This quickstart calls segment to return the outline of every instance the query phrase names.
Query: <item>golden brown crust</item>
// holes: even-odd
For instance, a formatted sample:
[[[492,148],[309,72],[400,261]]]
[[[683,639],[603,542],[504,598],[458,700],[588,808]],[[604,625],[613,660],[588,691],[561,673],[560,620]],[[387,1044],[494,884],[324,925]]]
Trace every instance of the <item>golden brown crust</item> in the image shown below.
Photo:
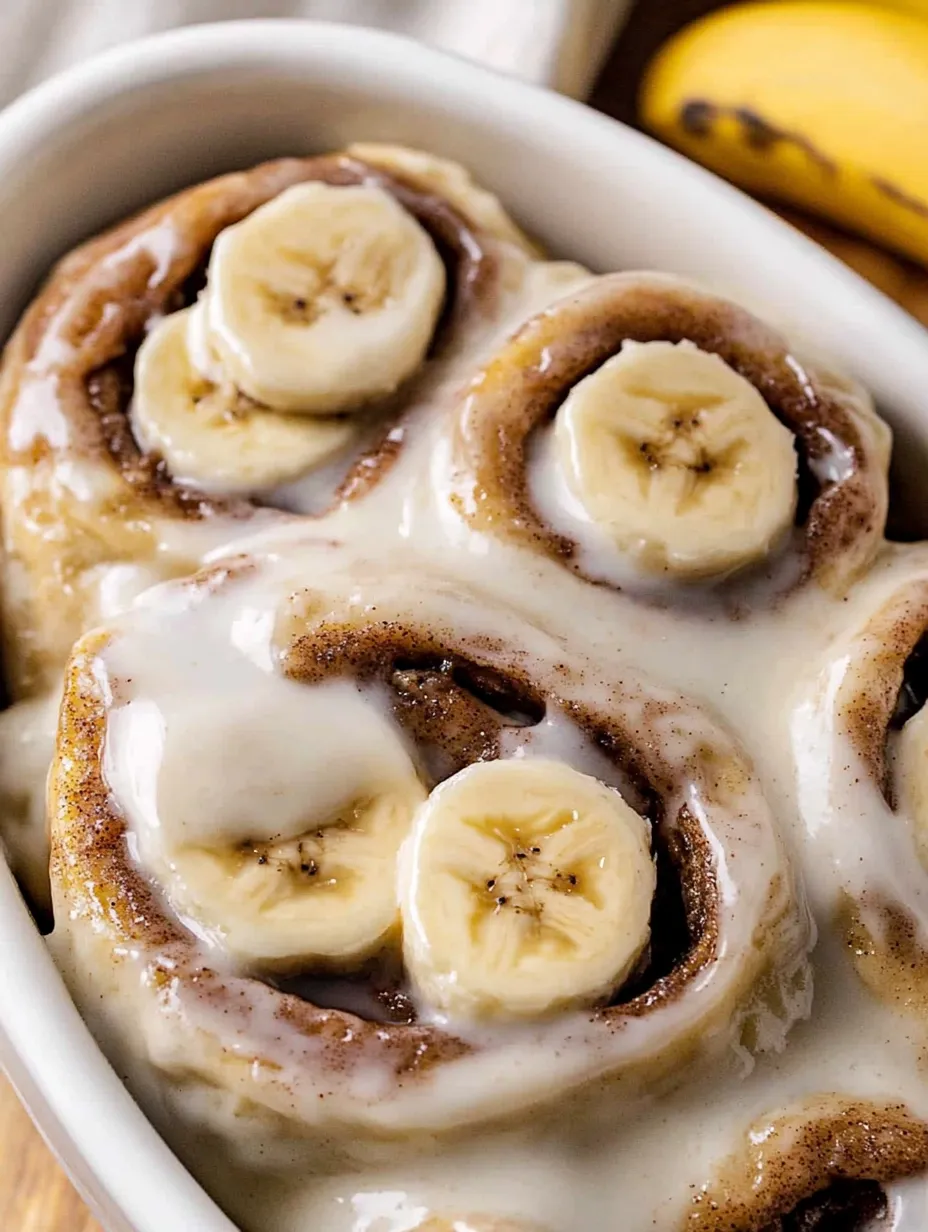
[[[866,435],[850,407],[847,391],[815,377],[798,364],[781,335],[732,303],[669,281],[626,275],[610,275],[529,321],[483,370],[468,389],[456,435],[454,464],[460,487],[453,498],[461,514],[476,529],[507,536],[569,563],[580,572],[575,542],[551,528],[535,508],[528,489],[527,452],[533,432],[550,421],[569,389],[619,351],[624,341],[689,341],[721,358],[759,391],[775,415],[795,434],[800,457],[802,485],[809,493],[802,515],[804,574],[843,585],[871,556],[882,536],[886,511],[885,458]],[[831,465],[840,452],[845,473],[834,479]]]

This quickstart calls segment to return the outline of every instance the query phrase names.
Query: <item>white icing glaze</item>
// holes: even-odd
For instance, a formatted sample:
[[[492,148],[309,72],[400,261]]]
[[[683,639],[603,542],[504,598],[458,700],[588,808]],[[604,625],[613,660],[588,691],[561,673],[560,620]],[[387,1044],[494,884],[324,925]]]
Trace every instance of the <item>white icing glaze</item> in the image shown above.
[[[113,711],[107,737],[105,767],[107,781],[137,834],[150,838],[159,830],[167,843],[212,845],[285,840],[322,824],[358,796],[368,795],[411,767],[400,737],[354,683],[336,680],[309,690],[260,672],[219,671],[207,680],[188,662],[181,662],[176,680],[161,682],[156,694],[144,691]],[[350,747],[344,740],[344,732],[352,732]]]

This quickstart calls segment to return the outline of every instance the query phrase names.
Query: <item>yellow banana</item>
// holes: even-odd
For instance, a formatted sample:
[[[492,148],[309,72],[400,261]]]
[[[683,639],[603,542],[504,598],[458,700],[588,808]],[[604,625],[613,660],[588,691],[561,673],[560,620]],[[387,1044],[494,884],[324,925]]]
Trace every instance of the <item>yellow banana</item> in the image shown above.
[[[928,262],[928,19],[876,5],[799,1],[744,4],[721,11],[686,28],[666,44],[649,68],[642,87],[641,110],[645,125],[670,144],[752,192],[796,204],[924,262]]]
[[[928,17],[928,0],[871,0],[871,2],[879,6]]]

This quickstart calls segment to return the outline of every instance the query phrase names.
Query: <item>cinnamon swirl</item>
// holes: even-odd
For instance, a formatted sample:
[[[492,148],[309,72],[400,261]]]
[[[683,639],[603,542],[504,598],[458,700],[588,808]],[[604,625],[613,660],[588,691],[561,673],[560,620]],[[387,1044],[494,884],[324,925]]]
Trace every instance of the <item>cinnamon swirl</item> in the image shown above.
[[[636,675],[595,670],[496,602],[480,601],[401,559],[402,584],[378,580],[372,565],[305,542],[298,570],[250,557],[150,594],[131,616],[78,644],[69,673],[51,792],[54,885],[59,934],[83,972],[80,996],[119,995],[157,1068],[228,1092],[240,1106],[239,1133],[250,1107],[334,1137],[431,1134],[545,1110],[569,1093],[600,1082],[611,1106],[682,1074],[706,1051],[779,1048],[792,1022],[808,1011],[808,916],[759,787],[731,739],[694,705]],[[381,967],[376,984],[401,963],[398,989],[410,1021],[373,1025],[313,1001],[311,977],[351,977],[366,959]],[[295,972],[308,980],[299,999],[267,982]]]
[[[476,376],[462,402],[449,464],[449,501],[473,531],[503,536],[558,559],[592,580],[635,586],[660,577],[674,581],[725,580],[753,565],[777,576],[780,587],[812,577],[840,591],[873,559],[886,523],[888,434],[863,391],[799,360],[782,337],[738,306],[665,276],[624,274],[604,277],[528,321]],[[786,550],[796,557],[791,568],[776,568]]]
[[[403,411],[432,397],[463,353],[480,353],[481,339],[498,331],[534,266],[534,250],[495,201],[454,165],[413,151],[368,145],[361,151],[269,163],[182,192],[79,248],[60,263],[12,336],[4,358],[0,402],[5,550],[4,604],[10,683],[18,696],[53,684],[76,636],[129,594],[162,577],[194,569],[205,550],[233,537],[265,507],[312,513],[335,497],[358,498],[388,467],[403,443]],[[305,479],[326,471],[317,493]]]

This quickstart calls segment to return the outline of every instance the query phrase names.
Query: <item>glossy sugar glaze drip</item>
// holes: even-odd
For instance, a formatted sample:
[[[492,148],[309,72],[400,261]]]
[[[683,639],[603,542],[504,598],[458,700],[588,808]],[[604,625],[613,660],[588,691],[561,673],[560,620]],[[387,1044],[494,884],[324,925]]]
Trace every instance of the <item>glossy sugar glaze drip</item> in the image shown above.
[[[743,1050],[729,1050],[669,1092],[640,1095],[610,1115],[599,1102],[571,1101],[562,1118],[523,1116],[516,1124],[401,1156],[372,1141],[348,1167],[318,1153],[308,1167],[265,1166],[248,1135],[241,1133],[243,1161],[232,1169],[207,1135],[192,1127],[225,1116],[221,1100],[196,1086],[163,1084],[145,1064],[130,1031],[109,1044],[193,1168],[232,1216],[248,1229],[402,1232],[418,1226],[428,1211],[479,1209],[534,1221],[554,1232],[619,1227],[668,1229],[684,1226],[693,1199],[724,1157],[741,1147],[748,1127],[791,1104],[824,1092],[907,1105],[915,1115],[928,1118],[928,1087],[923,1079],[924,1034],[917,1018],[893,1011],[865,991],[832,924],[839,897],[848,883],[844,852],[866,852],[865,868],[853,878],[899,887],[918,914],[921,872],[906,841],[873,842],[874,828],[887,825],[882,798],[854,783],[852,747],[833,777],[821,777],[818,744],[830,736],[828,707],[813,721],[822,673],[853,667],[840,658],[841,637],[867,621],[887,593],[928,571],[928,549],[885,546],[866,581],[841,598],[809,583],[732,617],[709,593],[668,585],[647,596],[592,584],[554,558],[469,527],[448,499],[449,442],[461,384],[513,326],[564,292],[565,268],[535,263],[511,250],[509,287],[491,327],[477,329],[467,356],[434,378],[427,407],[412,409],[396,463],[363,500],[347,503],[313,525],[273,526],[241,539],[236,524],[211,523],[205,556],[266,559],[241,597],[181,614],[163,637],[158,605],[185,604],[174,592],[150,592],[100,655],[108,679],[131,682],[131,697],[164,715],[192,669],[213,686],[198,698],[200,724],[221,731],[245,693],[249,722],[281,777],[300,776],[288,682],[268,674],[275,614],[299,579],[311,586],[327,569],[307,567],[331,542],[336,560],[365,560],[374,582],[419,571],[448,579],[483,606],[504,605],[498,621],[532,629],[526,650],[553,638],[598,681],[640,672],[721,714],[753,761],[782,838],[804,880],[820,937],[813,955],[815,991],[809,1020],[794,1027],[785,1048],[750,1059]],[[207,797],[220,816],[227,801],[217,766],[192,748],[178,758],[178,799]],[[888,1186],[894,1228],[914,1232],[928,1222],[928,1199],[921,1181]],[[540,752],[597,772],[595,753],[553,722],[532,733]],[[144,742],[130,744],[129,768],[138,781],[128,789],[115,725],[111,730],[109,786],[145,811],[144,765],[131,762]],[[82,941],[68,949],[66,925],[55,944],[80,996]],[[337,732],[340,712],[355,731],[354,696],[336,688],[326,699]],[[293,507],[314,507],[316,481],[291,490],[286,499]],[[160,1024],[149,1012],[144,1024],[148,1048],[157,1053]],[[226,785],[231,793],[254,787],[246,764]],[[266,1154],[276,1166],[287,1153],[271,1136]],[[224,1128],[233,1142],[239,1134],[234,1118]],[[182,1109],[191,1131],[166,1109]],[[135,1011],[113,1013],[123,1028]]]

